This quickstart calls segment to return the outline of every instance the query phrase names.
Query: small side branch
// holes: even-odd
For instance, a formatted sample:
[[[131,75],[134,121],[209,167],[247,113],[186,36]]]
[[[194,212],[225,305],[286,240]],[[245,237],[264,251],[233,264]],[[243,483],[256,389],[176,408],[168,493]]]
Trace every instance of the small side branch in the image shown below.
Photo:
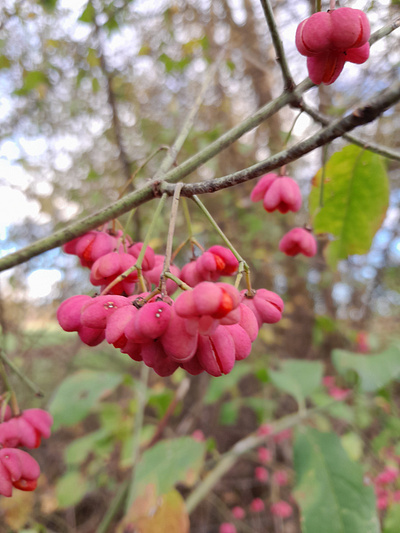
[[[275,20],[270,0],[260,0],[271,35],[276,54],[276,58],[281,70],[284,81],[284,89],[287,91],[293,91],[295,84],[289,69],[285,53]]]

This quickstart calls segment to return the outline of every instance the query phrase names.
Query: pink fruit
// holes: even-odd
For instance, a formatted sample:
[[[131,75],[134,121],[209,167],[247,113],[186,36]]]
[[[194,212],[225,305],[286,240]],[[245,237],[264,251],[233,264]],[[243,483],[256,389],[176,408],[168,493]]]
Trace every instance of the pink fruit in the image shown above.
[[[260,328],[263,323],[272,324],[278,322],[281,318],[284,307],[284,304],[281,298],[274,292],[263,289],[258,289],[252,297],[248,297],[246,289],[241,292],[242,298],[242,303],[248,307],[254,314]]]
[[[369,47],[370,25],[365,13],[356,9],[344,7],[326,12],[318,12],[299,24],[296,34],[296,45],[300,53],[308,58],[307,63],[310,78],[316,84],[324,83],[328,85],[334,82],[340,74],[346,61],[361,64],[369,58]]]
[[[235,525],[229,522],[224,522],[226,523],[222,523],[219,528],[219,533],[237,533],[237,531]]]
[[[162,377],[170,376],[179,366],[177,362],[172,360],[165,352],[162,345],[160,341],[152,341],[142,345],[141,351],[141,355],[144,363],[148,366],[152,368],[156,373]]]
[[[153,269],[155,265],[155,255],[154,251],[151,247],[147,246],[144,256],[142,264],[142,271],[149,271]],[[132,245],[127,249],[127,253],[134,257],[137,260],[143,246],[143,243],[139,242]]]
[[[69,332],[78,331],[81,326],[81,310],[83,305],[91,301],[93,299],[87,295],[76,295],[69,298],[60,304],[57,310],[57,318],[60,325],[63,330]]]
[[[134,321],[134,328],[139,336],[146,338],[149,340],[161,337],[165,332],[171,318],[171,306],[161,300],[157,301],[149,302],[144,305],[135,316]]]
[[[258,458],[261,463],[267,464],[271,462],[272,460],[272,454],[270,450],[268,448],[264,447],[260,447],[257,451]]]
[[[161,255],[155,255],[155,260],[154,267],[150,270],[144,272],[143,275],[147,281],[155,286],[158,286],[160,282],[160,277],[162,273],[164,265],[165,256]],[[166,286],[167,294],[171,295],[175,292],[178,287],[174,281],[170,279],[166,279]],[[181,274],[179,268],[171,263],[170,268],[170,272],[175,276],[179,278]]]
[[[223,374],[228,374],[233,368],[235,361],[235,346],[232,337],[227,330],[225,326],[219,326],[213,334],[209,336],[199,335],[198,344],[196,355],[198,361],[205,371],[211,375],[217,377]]]
[[[270,509],[272,514],[276,516],[278,516],[282,518],[287,518],[291,516],[293,512],[293,510],[292,506],[288,503],[282,500],[279,501],[271,505]]]
[[[81,325],[87,327],[102,330],[106,328],[107,320],[118,308],[131,305],[130,299],[120,295],[103,295],[92,299],[83,305],[81,312]]]
[[[35,489],[37,485],[37,480],[40,474],[40,468],[38,464],[28,453],[18,449],[8,448],[3,448],[0,452],[0,494],[9,497],[12,495],[12,488],[14,487],[20,490],[27,491],[31,491]]]
[[[279,244],[279,250],[289,256],[294,256],[300,253],[308,257],[313,257],[317,252],[317,244],[315,239],[311,232],[305,229],[297,227],[291,230],[283,236]]]
[[[176,314],[175,305],[171,309],[171,318],[167,328],[160,340],[166,354],[178,363],[185,363],[193,357],[197,348],[198,336],[197,332],[192,334],[187,332],[185,325],[185,319]]]
[[[268,173],[260,178],[253,190],[250,197],[252,202],[257,202],[264,199],[266,193],[272,184],[279,176],[275,173]]]
[[[264,503],[260,498],[257,498],[253,499],[250,505],[250,508],[252,512],[256,512],[257,513],[263,511],[265,506],[264,507]]]
[[[258,481],[265,482],[268,480],[269,476],[268,470],[263,467],[256,467],[255,470],[255,477]]]
[[[273,182],[265,194],[263,201],[264,209],[269,212],[277,210],[282,213],[286,213],[289,211],[298,212],[302,203],[302,196],[298,184],[291,178],[286,176],[282,176],[273,181]]]
[[[197,270],[197,259],[184,265],[181,271],[180,275],[180,279],[184,282],[191,287],[195,287],[195,286],[203,281],[203,279],[200,275]]]
[[[234,518],[238,520],[242,520],[245,516],[245,511],[242,507],[238,506],[235,506],[232,510],[232,514]]]

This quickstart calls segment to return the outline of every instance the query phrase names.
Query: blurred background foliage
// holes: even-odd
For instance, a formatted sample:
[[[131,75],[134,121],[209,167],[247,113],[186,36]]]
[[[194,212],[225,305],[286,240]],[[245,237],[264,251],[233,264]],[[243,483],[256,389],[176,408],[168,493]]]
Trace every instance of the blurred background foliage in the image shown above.
[[[2,254],[6,254],[116,200],[129,179],[151,153],[157,152],[128,188],[136,188],[152,177],[198,94],[207,68],[222,54],[221,65],[177,162],[182,162],[282,92],[283,86],[262,8],[257,0],[113,0],[3,0],[0,10],[0,175]],[[288,393],[268,371],[282,359],[320,359],[329,373],[333,371],[331,353],[333,349],[357,350],[360,332],[368,332],[368,350],[382,352],[396,334],[400,297],[399,162],[384,160],[391,191],[387,213],[368,253],[339,261],[336,270],[329,267],[324,253],[328,237],[320,235],[318,255],[311,259],[287,257],[278,251],[278,241],[291,227],[311,222],[307,202],[298,214],[269,214],[249,200],[252,182],[202,198],[252,269],[254,286],[277,291],[285,301],[286,311],[280,324],[262,330],[248,362],[240,364],[231,375],[210,382],[207,375],[192,379],[190,395],[184,399],[167,436],[186,435],[200,426],[208,438],[209,453],[218,454],[267,419],[296,411],[296,402]],[[104,383],[93,375],[86,378],[97,385],[71,428],[60,430],[42,452],[47,471],[32,527],[44,527],[34,531],[94,531],[99,522],[98,506],[105,506],[130,464],[131,429],[139,367],[108,348],[89,350],[61,331],[55,321],[55,309],[64,298],[91,290],[86,275],[73,258],[56,249],[1,275],[0,322],[7,352],[49,395],[66,376],[77,376],[76,372],[110,373]],[[370,60],[362,66],[346,65],[343,75],[333,86],[313,88],[305,96],[306,101],[333,118],[398,79],[400,71],[399,33],[395,32],[373,46]],[[253,164],[282,149],[298,110],[285,108],[188,176],[192,182],[222,176]],[[398,389],[392,384],[360,407],[356,415],[344,407],[334,426],[339,433],[369,431],[371,440],[386,431],[379,449],[387,445],[400,429],[391,427],[398,404]],[[248,502],[262,491],[253,483],[248,465],[243,464],[232,479],[222,485],[217,500],[199,508],[194,531],[215,531],[225,508],[241,499]],[[314,2],[275,0],[273,8],[296,83],[306,77],[305,59],[293,47],[296,25],[315,10]],[[149,439],[183,376],[167,380],[152,376],[143,439]],[[393,148],[400,148],[400,108],[399,104],[357,134]],[[289,165],[286,172],[297,180],[306,199],[322,161],[322,151],[316,151]],[[367,12],[374,32],[400,14],[398,1],[361,0],[350,4]],[[193,204],[191,210],[196,238],[206,246],[221,242]],[[141,241],[154,210],[154,202],[138,209],[132,221],[131,236]],[[304,112],[296,123],[289,145],[319,129]],[[164,253],[168,209],[151,244],[158,253]],[[175,245],[188,236],[183,214],[179,215]],[[283,446],[275,459],[285,465],[291,463],[291,451]],[[340,138],[329,146],[328,157],[348,144]],[[268,519],[249,525],[251,532],[271,525]],[[21,404],[32,405],[31,393],[21,389]],[[60,403],[66,405],[77,384],[73,383]],[[176,264],[182,265],[190,257],[181,251]],[[289,531],[300,531],[296,520]],[[381,417],[372,429],[372,417]]]

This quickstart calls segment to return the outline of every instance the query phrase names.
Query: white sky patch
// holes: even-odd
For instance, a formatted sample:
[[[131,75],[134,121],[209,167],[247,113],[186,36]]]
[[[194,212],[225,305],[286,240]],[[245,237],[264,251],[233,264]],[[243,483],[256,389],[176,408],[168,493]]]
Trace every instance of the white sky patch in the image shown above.
[[[43,137],[32,138],[32,139],[22,137],[19,139],[19,143],[26,155],[33,157],[39,157],[45,153],[47,148],[47,140]]]
[[[0,144],[0,158],[4,158],[10,161],[20,158],[20,151],[16,143],[10,140],[7,140]]]
[[[20,223],[28,215],[35,219],[39,217],[40,211],[40,206],[39,202],[32,200],[28,200],[22,192],[18,190],[3,186],[0,186],[0,227],[6,227],[11,225]]]
[[[62,279],[62,275],[60,271],[55,269],[38,269],[31,273],[27,278],[27,285],[28,295],[27,295],[29,299],[38,299],[48,297],[54,289],[54,285]]]

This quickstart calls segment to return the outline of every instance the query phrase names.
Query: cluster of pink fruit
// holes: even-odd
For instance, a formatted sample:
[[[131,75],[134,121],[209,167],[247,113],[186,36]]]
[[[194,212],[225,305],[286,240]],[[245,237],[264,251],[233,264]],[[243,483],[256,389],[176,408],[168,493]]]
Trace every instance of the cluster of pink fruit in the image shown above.
[[[76,295],[63,302],[57,312],[58,321],[65,331],[76,331],[84,343],[94,346],[105,340],[136,361],[142,361],[161,376],[169,376],[180,366],[194,376],[204,371],[214,376],[220,376],[231,371],[235,362],[248,356],[259,329],[263,323],[275,323],[280,320],[283,309],[283,301],[278,295],[265,289],[260,289],[249,294],[246,290],[240,292],[231,284],[216,281],[222,276],[231,276],[237,272],[239,264],[231,250],[215,245],[180,270],[174,266],[169,270],[187,284],[186,289],[174,301],[170,296],[178,286],[172,279],[166,289],[168,294],[138,291],[138,274],[135,270],[115,283],[116,279],[127,269],[134,265],[142,247],[142,243],[122,242],[122,235],[114,235],[100,231],[93,231],[65,245],[64,250],[79,256],[82,265],[91,268],[90,281],[108,293],[93,298],[87,295]],[[147,246],[142,265],[144,278],[149,290],[159,287],[165,257],[155,255],[153,250]],[[107,290],[107,285],[114,282],[111,292]]]
[[[400,505],[400,491],[398,488],[398,483],[400,476],[400,472],[398,466],[400,463],[400,456],[396,454],[394,450],[389,448],[382,450],[383,454],[387,459],[389,463],[372,480],[376,496],[376,504],[379,511],[384,511],[394,504]]]
[[[325,12],[318,12],[299,24],[296,34],[296,45],[299,52],[307,58],[307,66],[310,79],[317,85],[323,83],[328,85],[334,82],[342,71],[346,61],[359,64],[365,63],[369,56],[369,48],[370,26],[366,15],[361,10],[343,7],[338,9]]]
[[[41,438],[49,438],[53,421],[51,415],[42,409],[30,409],[23,411],[20,415],[12,417],[12,412],[8,405],[2,407],[0,402],[0,409],[2,414],[0,418],[0,494],[7,497],[12,496],[12,487],[24,491],[31,491],[35,490],[40,472],[40,468],[37,461],[18,447],[24,447],[29,449],[38,448],[41,442]]]
[[[302,202],[301,192],[297,183],[291,178],[287,176],[281,176],[275,173],[269,173],[261,177],[251,193],[251,201],[256,202],[263,200],[263,206],[267,212],[272,212],[276,210],[284,214],[289,211],[296,212],[301,208]],[[294,256],[301,253],[308,257],[314,256],[317,251],[317,244],[315,238],[309,230],[298,227],[289,231],[281,240],[279,244],[279,249],[287,255]]]

